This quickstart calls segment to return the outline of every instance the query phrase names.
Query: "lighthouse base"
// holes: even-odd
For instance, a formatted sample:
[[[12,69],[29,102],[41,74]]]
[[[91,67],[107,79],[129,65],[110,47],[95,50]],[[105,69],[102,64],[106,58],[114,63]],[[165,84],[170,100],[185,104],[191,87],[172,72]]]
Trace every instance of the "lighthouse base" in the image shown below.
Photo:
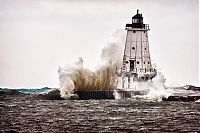
[[[79,100],[83,100],[96,99],[108,99],[112,100],[113,99],[117,99],[116,97],[116,95],[118,95],[117,97],[120,97],[120,99],[130,98],[137,95],[142,95],[146,94],[146,91],[132,91],[134,90],[128,91],[127,89],[127,91],[120,89],[115,89],[117,90],[100,91],[76,91],[75,94],[77,94],[79,98]]]

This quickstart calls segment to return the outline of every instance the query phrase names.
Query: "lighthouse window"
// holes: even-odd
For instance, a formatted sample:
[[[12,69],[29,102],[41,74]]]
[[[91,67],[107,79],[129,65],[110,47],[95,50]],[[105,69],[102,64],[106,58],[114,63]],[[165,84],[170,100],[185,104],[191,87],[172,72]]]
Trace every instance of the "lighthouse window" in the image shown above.
[[[148,64],[150,64],[149,61]]]
[[[135,47],[132,47],[132,50],[135,50]]]
[[[137,61],[137,64],[139,64],[139,61]]]
[[[133,21],[132,19],[133,23],[138,23],[138,19],[133,19]]]
[[[145,30],[144,33],[146,32]]]
[[[144,63],[145,65],[145,62]]]
[[[146,51],[146,48],[145,49]]]
[[[128,61],[126,61],[126,64],[128,64]]]
[[[135,31],[134,29],[133,33],[137,32]]]

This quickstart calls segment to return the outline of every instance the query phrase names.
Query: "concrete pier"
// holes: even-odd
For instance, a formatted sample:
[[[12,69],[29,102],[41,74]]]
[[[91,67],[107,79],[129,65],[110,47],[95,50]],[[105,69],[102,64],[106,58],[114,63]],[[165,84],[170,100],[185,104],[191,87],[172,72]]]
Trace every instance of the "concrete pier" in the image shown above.
[[[116,90],[116,92],[114,90],[111,90],[107,91],[77,91],[74,93],[78,95],[80,100],[96,99],[115,99],[114,93],[117,93],[118,96],[122,99],[127,98],[131,98],[131,96],[140,95],[142,95],[146,92],[140,91],[130,91]]]
[[[115,99],[115,97],[114,93],[118,93],[117,94],[120,98],[121,99],[130,98],[137,95],[145,95],[146,92],[144,91],[130,91],[116,90],[116,92],[113,90],[109,90],[111,91],[77,91],[74,93],[78,95],[80,100],[98,99]],[[180,101],[187,102],[196,101],[200,99],[200,95],[198,94],[194,95],[191,95],[193,96],[187,95],[182,96],[184,95],[169,96],[168,98],[163,98],[163,101]]]
[[[97,99],[115,99],[114,95],[114,91],[76,91],[75,93],[78,95],[80,100]]]

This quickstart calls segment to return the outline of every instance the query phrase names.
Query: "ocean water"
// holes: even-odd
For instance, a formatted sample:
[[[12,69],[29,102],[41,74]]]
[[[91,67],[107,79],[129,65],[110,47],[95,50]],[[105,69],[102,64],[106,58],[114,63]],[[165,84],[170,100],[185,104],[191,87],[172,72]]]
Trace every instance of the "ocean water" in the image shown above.
[[[155,101],[148,101],[143,99],[131,98],[133,99],[110,100],[45,100],[35,95],[19,94],[15,92],[7,94],[3,93],[0,93],[0,132],[72,132],[142,132],[200,132],[200,103],[194,102],[166,101],[157,102]]]
[[[0,92],[5,92],[6,93],[10,91],[11,90],[13,90],[20,93],[25,94],[36,94],[34,95],[40,94],[44,94],[49,92],[55,88],[51,88],[45,87],[43,88],[33,88],[35,89],[27,88],[22,88],[16,89],[2,88],[1,87]]]

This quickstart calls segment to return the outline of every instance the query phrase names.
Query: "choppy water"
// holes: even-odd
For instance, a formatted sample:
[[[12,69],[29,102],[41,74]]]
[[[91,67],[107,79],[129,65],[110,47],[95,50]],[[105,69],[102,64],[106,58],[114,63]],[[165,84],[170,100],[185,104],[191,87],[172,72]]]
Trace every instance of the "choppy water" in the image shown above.
[[[4,95],[0,97],[0,132],[8,132],[12,131],[21,132],[93,132],[131,132],[136,131],[143,132],[141,131],[148,132],[160,131],[165,132],[185,132],[189,131],[192,132],[196,132],[200,131],[200,104],[193,102],[151,102],[134,99],[118,100],[42,100],[38,99],[33,96],[22,95],[12,96],[4,96]]]
[[[41,94],[48,93],[50,91],[56,89],[54,88],[42,87],[44,88],[33,88],[35,89],[27,88],[13,89],[12,90],[13,90],[20,93],[27,94]],[[10,91],[11,89],[5,88],[0,88],[0,94],[1,92],[5,92],[5,93]]]

